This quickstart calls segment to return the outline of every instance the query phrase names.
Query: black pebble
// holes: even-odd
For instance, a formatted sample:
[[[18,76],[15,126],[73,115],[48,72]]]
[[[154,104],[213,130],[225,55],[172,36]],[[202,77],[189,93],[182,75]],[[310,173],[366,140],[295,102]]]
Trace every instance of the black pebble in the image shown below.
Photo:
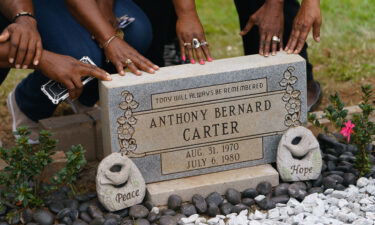
[[[238,191],[232,188],[229,188],[226,192],[226,198],[228,202],[234,205],[239,204],[241,201],[241,193]]]
[[[323,191],[322,187],[314,187],[310,189],[309,188],[308,194],[318,193],[322,193]]]
[[[199,214],[200,212],[201,214],[206,212],[207,210],[207,203],[203,196],[202,196],[198,194],[194,194],[192,198],[192,202],[196,208]]]
[[[277,204],[278,203],[286,204],[289,200],[290,199],[289,195],[285,194],[287,195],[281,195],[271,198],[271,200]]]
[[[87,211],[92,218],[101,218],[103,217],[103,213],[101,211],[98,207],[94,205],[90,205],[87,210]]]
[[[135,222],[135,224],[140,225],[150,225],[150,222],[148,220],[141,218],[142,219],[137,219]]]
[[[336,163],[332,161],[328,161],[327,164],[327,169],[330,171],[332,171],[336,169]]]
[[[92,219],[88,214],[87,212],[81,212],[79,217],[81,217],[79,218],[86,222],[90,223],[92,220]]]
[[[139,218],[144,218],[148,216],[149,212],[149,210],[145,207],[142,205],[135,205],[131,207],[129,212],[129,216],[132,218],[138,219]]]
[[[147,220],[151,222],[152,224],[152,222],[156,222],[160,217],[160,215],[153,212],[150,212],[147,218]]]
[[[277,196],[289,194],[288,193],[289,184],[287,183],[281,183],[283,184],[279,184],[275,189],[273,194],[275,195],[273,196]]]
[[[325,177],[324,177],[322,181],[323,185],[325,189],[335,189],[335,188],[337,185],[337,181],[333,178],[329,176]]]
[[[323,175],[322,177],[321,173],[317,179],[312,181],[312,186],[315,187],[320,187],[322,185]]]
[[[59,201],[54,201],[50,203],[48,209],[49,207],[50,211],[56,214],[61,211],[61,210],[65,208],[63,204]]]
[[[86,225],[88,224],[84,221],[77,219],[79,220],[75,220],[72,225]]]
[[[269,198],[266,198],[256,203],[258,204],[258,205],[261,209],[266,210],[272,209],[276,207],[276,203]]]
[[[254,198],[259,195],[257,191],[253,188],[251,188],[244,190],[242,193],[242,197],[245,198]]]
[[[213,203],[218,206],[224,201],[224,199],[219,193],[215,192],[212,193],[208,196],[207,196],[206,200],[207,204]]]
[[[168,215],[172,216],[176,215],[176,212],[174,210],[170,209],[165,209],[161,211],[161,214],[164,215]]]
[[[267,195],[272,192],[272,187],[271,183],[267,182],[262,182],[258,184],[256,188],[257,192],[261,195]]]
[[[176,195],[171,195],[170,197],[169,195],[167,206],[168,204],[168,208],[174,210],[178,210],[181,206],[182,202],[182,198],[180,196]]]
[[[232,208],[232,213],[236,213],[239,214],[240,212],[249,208],[248,206],[241,203],[237,204]]]
[[[41,225],[52,225],[54,221],[54,217],[50,212],[45,210],[39,209],[34,212],[33,217],[34,221],[40,224]]]
[[[208,206],[207,212],[208,216],[213,217],[214,217],[219,214],[220,214],[220,211],[218,207],[215,203],[209,203]]]
[[[172,216],[166,215],[163,216],[162,215],[159,221],[159,224],[162,225],[176,225],[177,223],[176,219]]]
[[[357,180],[357,178],[354,174],[350,173],[345,173],[343,176],[344,181],[343,184],[347,186],[351,185],[355,185]]]
[[[249,206],[254,205],[255,204],[255,200],[251,198],[243,198],[241,202],[242,202],[242,204]]]
[[[221,212],[223,215],[227,215],[231,213],[232,213],[233,205],[231,203],[227,202],[228,203],[223,203],[220,207]]]
[[[181,213],[188,217],[194,214],[197,214],[197,212],[194,206],[195,205],[189,204],[184,204],[186,205],[182,205],[180,209]]]

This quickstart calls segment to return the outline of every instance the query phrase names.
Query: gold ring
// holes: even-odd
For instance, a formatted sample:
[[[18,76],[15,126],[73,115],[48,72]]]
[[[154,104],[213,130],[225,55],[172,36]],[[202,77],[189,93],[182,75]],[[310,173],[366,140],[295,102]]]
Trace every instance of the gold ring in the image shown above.
[[[190,43],[184,43],[184,45],[183,43],[184,47],[189,46],[192,44]]]

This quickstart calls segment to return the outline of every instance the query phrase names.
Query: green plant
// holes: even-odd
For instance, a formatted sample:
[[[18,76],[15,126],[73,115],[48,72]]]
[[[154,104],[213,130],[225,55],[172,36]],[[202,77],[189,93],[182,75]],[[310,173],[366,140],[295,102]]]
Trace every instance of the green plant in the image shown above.
[[[348,120],[348,111],[344,108],[345,104],[341,100],[337,93],[329,98],[331,104],[324,110],[324,118],[329,120],[336,130],[331,132],[326,125],[320,123],[315,114],[309,114],[308,120],[315,126],[324,130],[325,133],[339,132],[347,137],[347,141],[356,146],[359,150],[356,156],[356,167],[360,172],[361,177],[369,172],[370,172],[372,165],[367,148],[372,143],[375,132],[375,127],[374,123],[370,121],[370,116],[375,110],[372,98],[373,94],[371,85],[365,85],[361,87],[362,93],[362,102],[359,106],[362,112],[354,114],[353,113],[352,120]]]
[[[72,187],[77,178],[78,173],[82,169],[86,162],[82,146],[74,146],[66,153],[67,159],[66,167],[62,168],[54,177],[56,177],[52,185],[48,186],[48,190],[41,187],[46,187],[47,185],[43,185],[41,175],[44,169],[53,161],[51,156],[55,153],[56,140],[51,139],[51,134],[47,131],[40,131],[39,145],[31,145],[28,141],[30,133],[26,127],[20,127],[16,133],[18,136],[15,146],[9,149],[0,148],[0,158],[8,164],[3,171],[0,171],[0,185],[5,187],[0,193],[0,208],[5,205],[10,206],[15,209],[23,207],[38,207],[44,205],[43,198],[47,192],[53,190],[62,185],[68,185]]]
[[[84,156],[85,151],[81,145],[77,145],[79,146],[72,146],[72,148],[66,153],[65,154],[67,159],[67,163],[65,167],[55,174],[52,178],[52,183],[57,184],[64,184],[69,185],[73,192],[74,193],[76,193],[76,189],[74,185],[75,182],[79,173],[86,164],[87,162]]]

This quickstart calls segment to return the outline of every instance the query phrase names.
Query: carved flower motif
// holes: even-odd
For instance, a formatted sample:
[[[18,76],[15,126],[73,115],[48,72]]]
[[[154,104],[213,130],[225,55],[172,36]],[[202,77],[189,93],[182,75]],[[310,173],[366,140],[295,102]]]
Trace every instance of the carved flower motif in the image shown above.
[[[138,107],[139,103],[134,100],[134,96],[127,91],[125,91],[120,94],[124,97],[125,101],[121,102],[119,106],[120,106],[121,109],[125,110],[130,109],[134,109]]]
[[[289,114],[293,114],[300,111],[301,105],[301,104],[300,100],[292,98],[292,99],[289,100],[285,107],[286,107],[287,110]]]
[[[284,87],[288,85],[292,85],[296,83],[298,79],[297,78],[297,77],[292,75],[292,72],[295,70],[294,67],[290,67],[284,72],[283,76],[285,77],[279,82],[280,86]]]
[[[131,125],[135,125],[137,121],[137,120],[133,115],[132,111],[130,110],[126,110],[124,114],[124,116],[119,117],[117,121],[120,124],[126,124],[126,123]]]
[[[299,126],[301,125],[301,121],[300,123],[298,113],[293,113],[295,114],[290,114],[286,115],[285,120],[285,125],[288,127],[295,126]]]
[[[298,90],[294,90],[294,88],[290,85],[288,84],[286,89],[286,93],[282,96],[283,101],[287,102],[288,101],[292,98],[298,98],[300,96],[301,92]]]
[[[132,139],[128,140],[121,140],[121,141],[123,148],[120,150],[124,152],[131,152],[135,151],[137,147],[136,141],[135,139]]]
[[[118,127],[117,131],[119,139],[131,139],[135,131],[135,129],[131,126],[128,124],[124,124],[126,125],[122,125]]]

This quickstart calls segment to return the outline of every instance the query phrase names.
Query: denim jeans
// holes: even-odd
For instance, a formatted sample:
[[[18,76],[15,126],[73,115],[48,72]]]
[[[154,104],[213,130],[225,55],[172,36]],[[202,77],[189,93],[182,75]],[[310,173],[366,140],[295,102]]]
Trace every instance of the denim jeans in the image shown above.
[[[38,23],[38,28],[42,38],[44,50],[45,49],[55,53],[72,56],[78,60],[84,56],[89,56],[95,64],[111,73],[116,72],[113,66],[109,66],[105,61],[105,55],[96,42],[91,38],[91,34],[70,14],[63,0],[52,0],[48,1],[42,0],[34,0],[35,13]],[[50,79],[43,75],[40,71],[35,71],[27,76],[17,87],[15,93],[16,100],[19,107],[28,117],[34,121],[50,117],[54,112],[57,106],[52,103],[39,88]],[[125,41],[142,54],[144,54],[148,49],[152,40],[152,29],[149,21],[147,17],[139,7],[131,0],[117,0],[114,9],[115,15],[118,17],[126,15],[136,18],[134,22],[124,29]],[[98,85],[98,81],[95,79],[87,84],[78,100],[85,106],[92,106],[99,100]]]
[[[250,15],[254,14],[260,7],[264,4],[265,0],[234,0],[237,10],[239,17],[241,30],[244,28],[248,21]],[[293,21],[298,12],[300,6],[297,0],[284,0],[284,32],[283,37],[284,47],[287,43],[292,30]],[[259,50],[259,30],[257,26],[254,26],[243,38],[243,42],[245,53],[245,55],[258,54]],[[309,81],[313,80],[313,76],[312,65],[309,61],[307,51],[307,44],[305,44],[300,54],[306,60],[307,72],[307,80]]]

